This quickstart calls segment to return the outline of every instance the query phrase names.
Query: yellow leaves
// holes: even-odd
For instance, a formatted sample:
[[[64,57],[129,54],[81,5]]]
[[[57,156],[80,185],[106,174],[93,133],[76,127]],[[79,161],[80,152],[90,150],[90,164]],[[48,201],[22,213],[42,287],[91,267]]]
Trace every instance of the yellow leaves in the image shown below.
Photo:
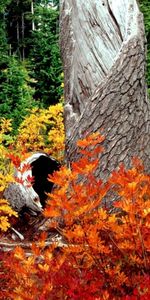
[[[14,257],[19,260],[22,260],[22,262],[25,258],[25,253],[23,249],[21,247],[17,246],[15,249],[14,253]]]
[[[8,221],[8,217],[4,216],[0,216],[0,230],[3,231],[8,231],[6,230],[10,227],[10,223]]]
[[[47,109],[33,109],[28,117],[24,120],[20,126],[19,131],[18,139],[21,144],[25,146],[28,150],[32,151],[43,150],[61,161],[63,159],[64,145],[64,136],[63,113],[63,107],[61,103],[51,106]]]
[[[10,181],[12,180],[11,171],[10,165],[7,158],[6,157],[8,153],[8,149],[3,145],[7,145],[7,146],[12,143],[13,139],[12,138],[9,134],[12,128],[11,125],[11,120],[7,120],[3,118],[1,118],[0,123],[0,192],[2,192]]]
[[[0,134],[2,134],[7,133],[12,131],[12,123],[11,125],[12,120],[10,119],[1,118],[0,125]]]
[[[9,216],[13,215],[16,216],[17,216],[17,212],[14,212],[12,208],[10,206],[7,200],[5,199],[0,199],[0,213],[4,213],[8,215]]]
[[[98,208],[98,219],[104,222],[105,222],[106,218],[107,220],[107,215],[108,215],[106,210],[105,210],[102,208]]]
[[[15,167],[19,166],[22,153],[24,150],[29,151],[33,151],[40,150],[45,151],[50,154],[59,159],[63,159],[64,153],[64,136],[63,113],[63,107],[60,103],[56,105],[51,106],[47,109],[41,109],[35,108],[32,110],[30,115],[26,117],[22,123],[19,129],[19,133],[15,141],[15,139],[11,137],[10,133],[12,129],[11,120],[7,120],[1,117],[0,124],[0,167],[1,171],[0,176],[0,193],[4,191],[7,186],[9,182],[14,182],[13,171],[13,165],[10,160],[14,163]],[[1,206],[0,215],[0,228],[5,231],[9,226],[9,221],[7,217],[8,212],[8,218],[12,211],[7,212],[5,206],[5,213]],[[5,146],[11,144],[10,148]],[[22,169],[21,172],[25,172],[25,169]]]
[[[117,218],[115,214],[110,215],[108,218],[108,222],[107,220],[108,224],[116,224],[117,220]]]
[[[38,268],[43,272],[48,272],[49,270],[50,265],[49,267],[49,265],[45,263],[46,264],[38,264]]]
[[[150,214],[150,207],[148,208],[147,208],[143,210],[143,216],[145,217]]]
[[[131,189],[131,193],[134,193],[136,191],[137,183],[138,182],[129,182],[127,185],[127,186],[129,189],[130,191]]]
[[[53,254],[51,249],[46,249],[45,252],[45,260],[48,264],[49,263],[53,260]],[[55,247],[54,246],[54,248],[55,248]]]
[[[7,186],[9,182],[13,182],[14,180],[13,176],[11,174],[7,174],[5,175],[1,173],[0,174],[0,192],[3,192]]]
[[[0,186],[0,192],[3,192],[5,188],[6,187],[2,185],[3,181]]]
[[[9,165],[8,161],[6,158],[7,152],[8,152],[6,148],[3,146],[3,142],[6,142],[5,133],[9,133],[12,129],[11,124],[11,120],[7,120],[3,118],[2,118],[0,122],[0,144],[1,142],[0,151],[0,170],[1,168],[0,177],[0,198],[3,197],[3,193],[8,184],[8,183],[13,181],[13,177],[11,173],[11,169]],[[6,230],[10,227],[9,218],[10,216],[14,216],[17,217],[17,213],[12,210],[7,201],[8,200],[2,199],[0,199],[0,231],[8,231]]]
[[[7,229],[11,226],[9,222],[9,217],[13,216],[17,217],[18,216],[16,212],[14,211],[13,210],[9,205],[7,201],[8,200],[2,199],[0,199],[0,230],[3,231],[7,231]]]

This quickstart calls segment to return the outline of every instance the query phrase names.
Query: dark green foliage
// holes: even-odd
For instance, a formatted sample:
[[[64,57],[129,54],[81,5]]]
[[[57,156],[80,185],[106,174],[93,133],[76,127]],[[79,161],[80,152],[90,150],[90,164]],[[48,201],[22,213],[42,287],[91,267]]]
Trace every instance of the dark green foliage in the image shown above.
[[[12,1],[10,0],[1,0],[0,3],[0,13],[4,14],[3,13],[5,12],[6,6]]]
[[[34,99],[40,100],[41,104],[46,107],[50,105],[58,102],[62,93],[61,82],[62,80],[60,75],[62,71],[61,64],[58,41],[58,23],[59,13],[57,7],[60,1],[51,1],[57,8],[50,8],[50,1],[46,0],[38,0],[34,1],[34,14],[31,13],[31,0],[11,0],[11,3],[7,7],[7,26],[8,42],[10,46],[10,53],[18,56],[21,60],[28,59],[31,68],[31,72],[30,74],[34,82],[32,86],[35,90]],[[31,29],[35,28],[35,30]]]
[[[8,54],[9,47],[7,41],[6,23],[6,10],[7,4],[12,0],[1,0],[0,3],[0,71],[2,67],[3,68],[6,62]]]
[[[58,41],[58,23],[59,13],[56,9],[47,8],[47,6],[42,6],[38,5],[35,10],[35,30],[32,34],[32,39],[30,45],[31,49],[30,54],[30,59],[32,67],[31,77],[35,80],[34,84],[35,92],[34,97],[42,102],[45,107],[58,102],[62,93],[61,83],[62,79],[60,75],[62,71],[60,56]]]
[[[140,0],[140,8],[144,15],[145,28],[147,43],[147,83],[149,91],[149,95],[150,93],[150,0]]]
[[[24,116],[28,113],[28,109],[31,109],[34,105],[32,97],[33,91],[29,85],[29,77],[26,69],[22,62],[18,62],[18,60],[14,57],[10,57],[5,66],[5,68],[1,69],[0,84],[0,118],[3,117],[13,120],[13,124],[14,132],[15,133]]]
[[[1,60],[2,56],[6,54],[7,52],[7,48],[8,48],[7,44],[7,40],[6,36],[5,27],[4,17],[3,13],[0,13],[0,62],[1,64]]]
[[[61,74],[62,71],[58,43],[58,21],[59,15],[58,8],[59,0],[52,1],[55,6],[54,9],[50,8],[50,1],[46,0],[1,0],[0,3],[0,117],[11,118],[13,121],[14,133],[23,118],[34,105],[45,107],[58,102],[62,93],[61,83],[62,79]],[[33,10],[31,8],[32,4],[34,4]],[[28,60],[28,69],[26,66]],[[32,100],[36,98],[36,102]],[[30,74],[30,80],[28,74]]]
[[[31,34],[32,27],[31,14],[31,0],[11,0],[10,4],[8,5],[7,6],[6,13],[7,11],[7,17],[6,22],[7,28],[8,42],[10,46],[11,44],[11,52],[12,56],[14,54],[18,56],[19,58],[23,60],[28,55],[28,51],[26,39],[30,38]]]
[[[0,119],[1,117],[12,119],[13,123],[13,129],[14,133],[15,133],[24,116],[28,113],[27,109],[31,109],[33,106],[33,101],[32,94],[33,96],[33,91],[29,85],[29,78],[28,73],[24,64],[19,60],[17,56],[12,55],[12,44],[10,47],[10,42],[8,29],[9,13],[9,8],[13,2],[14,8],[15,10],[16,6],[16,1],[9,0],[5,0],[0,3]],[[13,27],[14,33],[15,31],[15,27]],[[12,38],[15,41],[14,35]]]

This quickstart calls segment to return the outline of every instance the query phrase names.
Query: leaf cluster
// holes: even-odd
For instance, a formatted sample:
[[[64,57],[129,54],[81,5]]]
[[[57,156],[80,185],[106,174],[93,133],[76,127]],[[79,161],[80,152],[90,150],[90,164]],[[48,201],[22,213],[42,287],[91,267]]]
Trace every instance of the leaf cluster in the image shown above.
[[[71,168],[63,167],[51,176],[49,176],[49,180],[55,183],[56,188],[49,196],[47,206],[44,211],[44,216],[51,219],[50,228],[56,228],[64,238],[64,242],[52,244],[50,247],[46,247],[46,242],[47,238],[46,234],[42,234],[38,241],[32,245],[31,255],[27,256],[23,249],[17,247],[12,254],[5,254],[5,258],[3,258],[3,280],[5,277],[3,289],[3,296],[13,299],[37,299],[41,300],[56,299],[82,299],[95,300],[112,299],[133,300],[138,299],[145,300],[150,298],[150,237],[149,233],[150,223],[150,176],[145,174],[140,161],[134,159],[132,169],[126,170],[122,164],[117,171],[113,172],[106,183],[96,177],[95,174],[99,161],[97,157],[102,150],[101,142],[105,139],[100,134],[95,133],[78,142],[80,158],[76,162],[72,163]],[[107,207],[107,201],[111,201],[115,193],[119,199],[113,203],[115,209],[111,214]]]
[[[32,151],[38,151],[42,150],[51,155],[60,161],[64,158],[64,135],[63,112],[63,107],[61,103],[53,105],[46,109],[42,109],[36,108],[32,110],[29,115],[24,120],[21,124],[18,130],[17,142],[15,143],[21,147],[25,148],[27,152]]]
[[[32,97],[33,95],[33,89],[30,87],[29,82],[30,80],[25,66],[23,63],[16,61],[18,60],[14,57],[7,59],[2,69],[1,67],[0,84],[0,118],[4,117],[7,119],[12,119],[12,122],[14,133],[16,133],[18,127],[25,116],[29,113],[29,109],[33,108],[35,104]]]
[[[0,123],[0,199],[0,230],[6,230],[10,225],[8,223],[9,219],[7,215],[16,214],[11,211],[13,210],[8,206],[8,203],[4,203],[3,197],[3,193],[8,184],[17,180],[14,177],[14,166],[17,170],[19,168],[21,161],[28,157],[33,152],[38,151],[42,151],[47,153],[58,159],[59,161],[63,160],[64,154],[64,136],[63,113],[63,108],[62,104],[58,104],[45,109],[40,109],[36,108],[32,110],[29,116],[27,116],[21,124],[18,131],[18,134],[15,138],[12,134],[12,123],[10,119],[1,118]],[[26,171],[27,166],[25,166],[24,170],[19,171],[22,173]],[[31,183],[29,177],[27,181]],[[19,183],[22,183],[21,178]]]

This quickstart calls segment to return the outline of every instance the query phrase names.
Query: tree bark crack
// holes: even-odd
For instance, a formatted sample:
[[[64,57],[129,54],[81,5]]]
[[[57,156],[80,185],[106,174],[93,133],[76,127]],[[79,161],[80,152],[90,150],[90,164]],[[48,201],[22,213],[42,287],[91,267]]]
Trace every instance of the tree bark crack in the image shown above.
[[[113,15],[113,11],[111,9],[109,2],[109,0],[107,0],[107,3],[108,11],[112,19],[115,24],[119,35],[122,42],[124,41],[122,40],[124,40],[121,32],[120,27],[114,14]]]

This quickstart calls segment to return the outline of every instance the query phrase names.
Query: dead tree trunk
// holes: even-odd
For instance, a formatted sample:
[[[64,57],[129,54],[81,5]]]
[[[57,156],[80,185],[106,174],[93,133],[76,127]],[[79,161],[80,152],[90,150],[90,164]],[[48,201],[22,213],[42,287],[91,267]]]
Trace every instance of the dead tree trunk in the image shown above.
[[[145,37],[144,32],[143,17],[139,10],[136,0],[61,0],[61,16],[60,20],[61,40],[60,40],[65,79],[65,118],[66,140],[66,152],[67,160],[71,161],[76,159],[76,141],[88,133],[99,131],[103,133],[106,138],[104,144],[105,150],[102,156],[98,174],[105,179],[122,161],[129,168],[131,164],[131,157],[136,156],[141,157],[148,172],[150,169],[150,106],[147,97],[145,78]]]

